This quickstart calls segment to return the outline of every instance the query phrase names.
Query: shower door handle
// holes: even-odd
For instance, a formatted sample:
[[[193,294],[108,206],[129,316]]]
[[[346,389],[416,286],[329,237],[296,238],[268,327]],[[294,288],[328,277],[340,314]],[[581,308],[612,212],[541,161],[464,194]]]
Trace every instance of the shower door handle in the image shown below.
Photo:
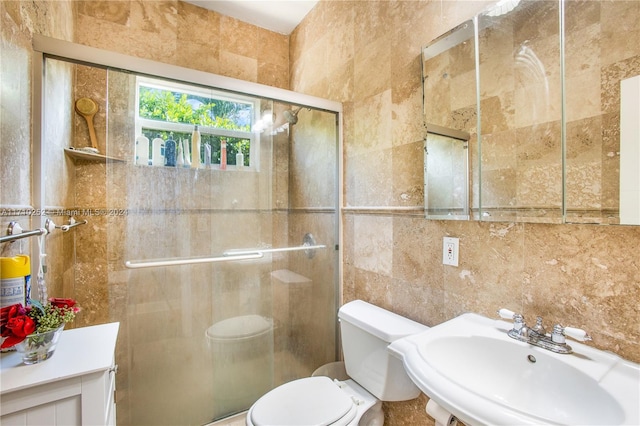
[[[279,248],[267,248],[263,249],[259,248],[253,249],[240,249],[228,250],[223,253],[226,256],[230,256],[251,254],[260,253],[264,254],[271,253],[311,250],[321,249],[327,247],[324,245],[303,245],[299,246]]]
[[[130,261],[125,261],[125,267],[129,269],[135,269],[155,267],[161,267],[194,264],[222,262],[258,259],[263,258],[265,254],[273,253],[299,251],[305,251],[306,256],[310,259],[314,257],[315,250],[326,248],[326,245],[316,244],[312,234],[305,234],[303,244],[299,246],[279,248],[266,248],[236,249],[224,251],[222,256],[208,257],[177,258],[171,259],[161,259]]]
[[[258,252],[253,251],[246,254],[217,256],[215,257],[199,257],[185,258],[163,259],[128,261],[125,262],[125,267],[129,269],[137,269],[155,267],[177,266],[182,265],[197,264],[245,260],[258,259],[263,257],[263,254]]]
[[[314,250],[326,248],[327,245],[317,244],[312,234],[306,233],[303,238],[303,244],[299,246],[279,248],[264,248],[238,249],[228,250],[223,253],[225,255],[245,255],[258,253],[262,255],[270,253],[288,252],[295,251],[305,251],[306,256],[310,259],[314,257],[316,251]]]

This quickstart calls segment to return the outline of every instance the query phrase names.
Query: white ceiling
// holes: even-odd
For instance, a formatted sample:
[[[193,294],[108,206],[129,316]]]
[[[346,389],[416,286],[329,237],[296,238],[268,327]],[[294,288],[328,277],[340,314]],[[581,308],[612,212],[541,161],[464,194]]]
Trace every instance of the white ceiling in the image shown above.
[[[319,0],[182,0],[187,2],[237,19],[269,30],[288,35],[292,32],[295,28],[316,4]]]

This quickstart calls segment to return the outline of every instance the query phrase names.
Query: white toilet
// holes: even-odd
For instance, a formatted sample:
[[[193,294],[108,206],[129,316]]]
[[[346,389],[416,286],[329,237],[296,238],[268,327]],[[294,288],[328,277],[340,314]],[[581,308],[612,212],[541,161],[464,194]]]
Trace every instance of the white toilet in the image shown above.
[[[363,301],[356,300],[341,307],[338,313],[346,371],[351,379],[343,381],[332,380],[323,376],[305,378],[286,383],[263,395],[248,411],[246,421],[247,426],[295,426],[314,425],[318,426],[359,425],[382,426],[384,422],[381,401],[402,401],[416,398],[421,393],[405,372],[402,362],[387,351],[387,345],[400,338],[425,331],[428,327]]]

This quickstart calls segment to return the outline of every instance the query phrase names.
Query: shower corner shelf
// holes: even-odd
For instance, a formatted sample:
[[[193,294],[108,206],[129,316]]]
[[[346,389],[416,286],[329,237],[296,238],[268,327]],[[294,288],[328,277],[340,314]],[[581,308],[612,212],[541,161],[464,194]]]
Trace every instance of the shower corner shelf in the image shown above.
[[[66,155],[67,155],[73,159],[92,161],[105,163],[110,162],[119,162],[123,163],[126,161],[123,159],[117,158],[104,155],[100,154],[96,154],[82,151],[71,148],[65,148],[64,150]]]

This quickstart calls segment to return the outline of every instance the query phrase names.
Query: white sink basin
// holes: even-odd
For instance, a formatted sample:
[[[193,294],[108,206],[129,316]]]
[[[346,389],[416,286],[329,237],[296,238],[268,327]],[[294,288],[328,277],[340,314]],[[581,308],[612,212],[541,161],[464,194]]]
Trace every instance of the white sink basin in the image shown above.
[[[467,425],[515,425],[536,424],[587,425],[640,425],[640,365],[625,360],[614,354],[571,341],[574,353],[566,355],[558,354],[507,337],[511,324],[504,321],[491,319],[475,314],[465,314],[418,334],[401,339],[390,345],[389,349],[402,359],[409,376],[424,393]]]

